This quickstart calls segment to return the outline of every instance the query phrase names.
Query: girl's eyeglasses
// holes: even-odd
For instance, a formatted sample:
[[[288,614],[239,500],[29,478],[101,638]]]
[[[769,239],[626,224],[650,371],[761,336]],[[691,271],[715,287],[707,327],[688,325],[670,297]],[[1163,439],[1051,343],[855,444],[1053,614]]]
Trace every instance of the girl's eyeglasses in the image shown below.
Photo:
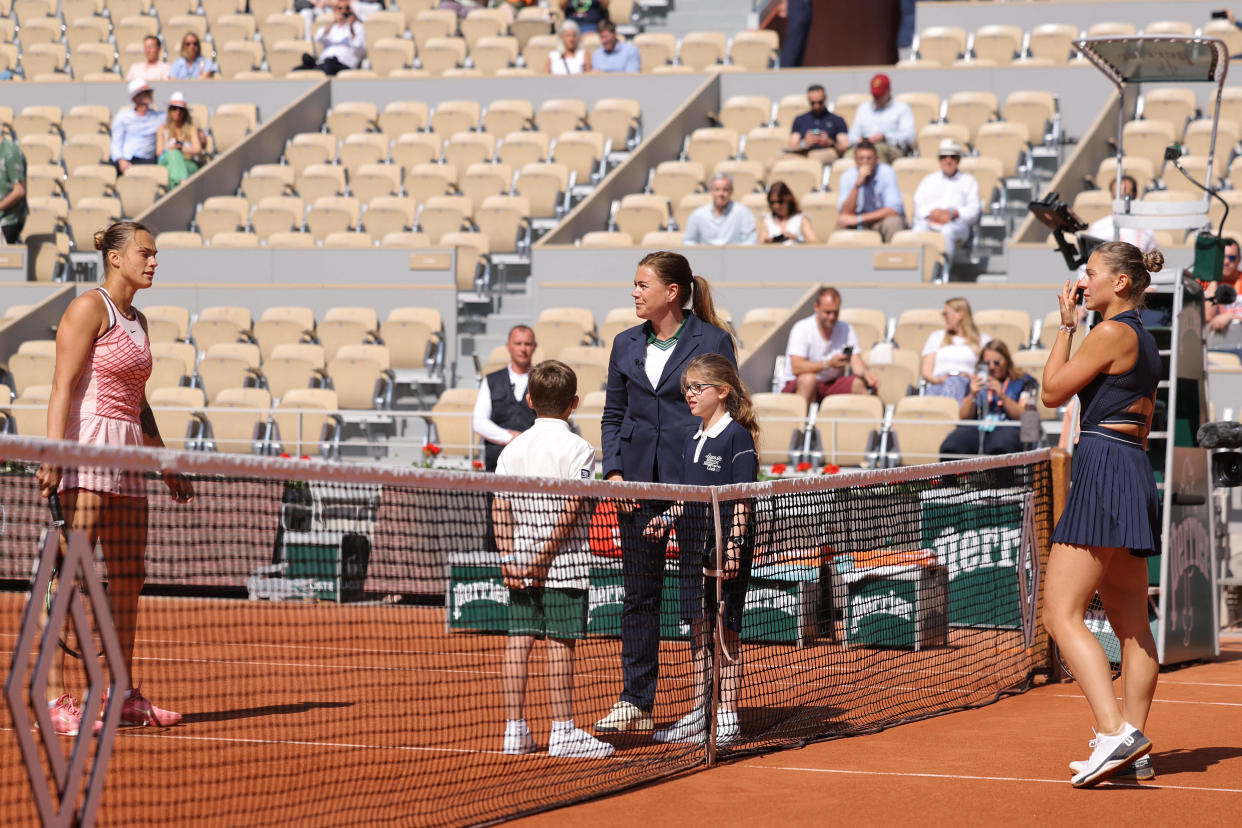
[[[700,396],[706,388],[715,388],[717,385],[706,383],[690,383],[692,384],[682,386],[682,391],[684,395],[695,397]]]

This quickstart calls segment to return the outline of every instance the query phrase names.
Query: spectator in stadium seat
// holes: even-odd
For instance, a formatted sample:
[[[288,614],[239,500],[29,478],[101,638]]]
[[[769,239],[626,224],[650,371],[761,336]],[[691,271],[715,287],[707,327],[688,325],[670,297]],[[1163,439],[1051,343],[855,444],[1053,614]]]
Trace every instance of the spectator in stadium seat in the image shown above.
[[[680,254],[664,251],[647,254],[638,264],[632,293],[637,317],[646,321],[615,336],[609,361],[606,400],[602,417],[603,473],[607,480],[682,483],[680,456],[687,440],[702,425],[688,408],[679,382],[684,366],[700,354],[717,353],[736,363],[735,344],[718,317],[706,278],[692,274],[690,263]],[[649,541],[641,536],[651,519],[668,508],[668,502],[619,500],[616,504],[622,554],[624,600],[621,616],[623,691],[609,713],[594,725],[598,732],[650,732],[659,671],[661,601],[668,539]]]
[[[512,25],[515,21],[517,17],[517,13],[524,8],[538,5],[539,0],[496,0],[495,4],[504,10],[508,25]]]
[[[472,428],[484,441],[485,466],[488,471],[495,471],[498,458],[504,446],[535,423],[536,413],[526,402],[528,381],[533,354],[537,346],[533,329],[525,325],[516,325],[510,331],[505,345],[511,359],[506,367],[487,375],[481,383],[472,418]]]
[[[636,73],[640,71],[640,58],[638,50],[634,45],[619,38],[614,24],[608,20],[603,20],[598,29],[601,45],[591,56],[591,72],[631,72]]]
[[[6,136],[0,139],[0,231],[2,235],[0,244],[15,244],[19,241],[28,213],[26,190],[27,167],[25,157],[20,147]]]
[[[187,32],[182,40],[180,56],[171,66],[169,74],[170,79],[189,79],[212,78],[219,70],[215,63],[201,53],[201,44],[197,35],[193,32]]]
[[[301,69],[318,69],[328,75],[336,75],[343,69],[358,69],[366,55],[364,26],[358,20],[347,0],[336,0],[333,6],[334,17],[331,25],[320,27],[313,38],[319,45],[320,59],[317,64],[313,55],[303,53]]]
[[[560,9],[565,12],[566,20],[576,23],[582,33],[587,33],[596,31],[600,22],[609,19],[609,10],[610,0],[560,0]]]
[[[768,188],[767,199],[770,212],[765,215],[758,228],[760,242],[790,245],[805,243],[818,243],[819,241],[810,222],[800,210],[798,203],[792,192],[784,182],[776,181]]]
[[[848,127],[844,119],[828,110],[826,92],[822,85],[814,84],[807,88],[807,98],[810,109],[796,117],[792,125],[788,148],[797,151],[805,150],[807,157],[828,165],[841,157],[850,146]]]
[[[861,349],[855,332],[849,324],[839,320],[841,295],[834,287],[823,287],[817,297],[812,315],[795,323],[790,331],[786,351],[783,393],[797,394],[807,400],[808,404],[821,401],[825,397],[838,394],[866,394],[878,389],[879,379],[867,366],[861,355]]]
[[[159,37],[149,34],[143,41],[144,60],[133,64],[126,73],[126,81],[131,82],[141,79],[148,82],[168,80],[170,76],[170,65],[161,58],[162,43]]]
[[[151,373],[152,360],[145,318],[132,303],[137,290],[151,287],[156,266],[156,246],[148,228],[135,222],[119,222],[95,234],[93,246],[103,254],[104,284],[85,292],[68,304],[57,328],[55,365],[47,417],[47,438],[67,441],[90,446],[164,446],[155,417],[146,399],[144,386]],[[178,723],[182,715],[156,707],[140,694],[133,663],[139,597],[146,577],[145,562],[148,528],[148,489],[142,474],[117,468],[60,467],[44,462],[36,473],[42,497],[59,497],[68,526],[85,532],[90,546],[100,545],[108,577],[107,599],[125,667],[132,683],[122,707],[121,720],[123,724],[165,726]],[[59,695],[51,716],[57,733],[75,735],[82,716],[63,681],[61,657],[55,658],[47,689]],[[183,475],[165,471],[162,478],[174,502],[185,503],[193,498],[193,486]]]
[[[613,754],[616,748],[576,727],[573,716],[574,653],[576,641],[587,637],[590,553],[588,536],[591,505],[587,498],[561,498],[500,492],[493,501],[492,516],[504,583],[509,592],[508,639],[502,670],[502,691],[507,720],[501,748],[506,755],[532,754],[537,748],[525,717],[530,656],[536,638],[547,638],[546,660],[552,721],[547,753],[552,757],[604,758]],[[567,364],[549,359],[532,369],[526,400],[538,415],[529,429],[506,446],[499,456],[497,474],[584,480],[594,479],[596,455],[591,444],[570,430],[569,417],[578,404],[576,375]]]
[[[114,115],[111,128],[111,160],[122,175],[133,164],[156,164],[157,135],[166,117],[151,107],[153,92],[145,80],[139,79],[129,82],[128,91],[133,107],[122,108]]]
[[[979,332],[974,322],[969,301],[960,297],[947,300],[941,314],[945,321],[945,328],[929,335],[922,350],[921,374],[927,385],[924,394],[928,396],[943,396],[963,400],[969,390],[970,380],[976,368],[981,351],[992,340],[988,334]]]
[[[856,146],[865,140],[873,144],[880,159],[889,165],[897,158],[907,155],[916,138],[916,127],[913,112],[907,103],[892,99],[890,79],[883,73],[874,75],[870,83],[871,101],[864,101],[858,108],[849,132],[850,141]]]
[[[1133,244],[1145,253],[1157,248],[1157,242],[1154,234],[1151,230],[1143,229],[1123,228],[1117,233],[1112,212],[1092,222],[1085,234],[1107,241],[1120,240]],[[1123,194],[1131,200],[1138,199],[1138,182],[1133,176],[1126,174],[1121,177]],[[1115,178],[1109,185],[1115,199],[1117,192],[1117,182]],[[1085,276],[1085,266],[1079,269],[1080,276]]]
[[[175,92],[170,98],[165,122],[157,134],[157,151],[158,163],[169,170],[169,189],[174,187],[199,169],[195,159],[202,154],[202,143],[198,127],[193,123],[185,97],[179,92]]]
[[[1004,342],[993,339],[982,351],[979,368],[970,380],[969,392],[960,404],[959,417],[964,420],[982,420],[979,425],[958,425],[939,446],[942,460],[958,459],[951,455],[993,455],[1017,452],[1021,449],[1020,430],[1016,427],[996,426],[1001,421],[1018,422],[1027,408],[1034,405],[1039,385],[1034,377],[1014,365],[1008,348]]]
[[[847,170],[840,176],[838,201],[839,214],[836,226],[840,229],[868,229],[878,231],[886,243],[899,231],[905,229],[904,206],[896,174],[889,164],[879,162],[875,146],[865,139],[854,148],[855,167]]]
[[[967,240],[981,213],[977,181],[970,174],[958,170],[963,148],[953,139],[943,139],[940,144],[938,152],[940,171],[926,176],[917,188],[913,198],[914,218],[913,229],[917,231],[936,230],[944,237],[947,258],[952,263],[957,247]]]
[[[553,75],[578,75],[592,71],[591,57],[580,46],[580,27],[572,20],[567,19],[562,23],[558,33],[561,41],[561,47],[550,52],[545,66],[545,73]]]
[[[1236,353],[1242,358],[1242,347],[1233,332],[1242,328],[1242,297],[1231,303],[1220,305],[1210,301],[1205,303],[1205,320],[1207,327],[1207,345],[1210,350],[1221,350]],[[1224,238],[1224,261],[1222,269],[1222,279],[1218,282],[1208,282],[1205,288],[1205,298],[1212,299],[1220,285],[1227,285],[1237,290],[1242,284],[1242,279],[1239,279],[1239,243],[1231,238]]]
[[[707,244],[719,246],[734,244],[756,244],[757,232],[754,216],[750,209],[732,201],[733,181],[730,175],[719,173],[711,179],[709,188],[712,200],[694,210],[687,219],[684,240],[685,245]]]

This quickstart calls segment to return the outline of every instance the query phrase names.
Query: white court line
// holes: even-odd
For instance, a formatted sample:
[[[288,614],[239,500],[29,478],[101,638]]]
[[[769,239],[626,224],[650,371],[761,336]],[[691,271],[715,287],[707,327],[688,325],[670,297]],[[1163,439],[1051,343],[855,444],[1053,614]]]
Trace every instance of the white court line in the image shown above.
[[[1179,704],[1188,705],[1213,706],[1242,707],[1242,703],[1219,702],[1205,701],[1193,701],[1175,700],[1156,698],[1153,703]],[[1083,696],[1079,695],[1063,694],[1055,694],[1054,698],[1060,698],[1082,700]],[[1121,701],[1121,697],[1116,698]]]
[[[1170,685],[1189,686],[1224,687],[1235,688],[1242,688],[1242,684],[1235,683],[1200,682],[1178,681],[1171,681],[1160,678],[1159,685],[1162,686]]]
[[[1065,779],[1048,779],[1042,778],[968,775],[913,772],[894,772],[866,771],[847,769],[829,769],[764,765],[745,763],[739,767],[773,770],[812,773],[895,777],[946,779],[972,781],[1019,782],[1050,784],[1068,787],[1069,781]],[[1158,789],[1234,793],[1242,794],[1242,789],[1199,786],[1167,785],[1147,783],[1137,784],[1105,783],[1115,787],[1134,787],[1146,789]]]

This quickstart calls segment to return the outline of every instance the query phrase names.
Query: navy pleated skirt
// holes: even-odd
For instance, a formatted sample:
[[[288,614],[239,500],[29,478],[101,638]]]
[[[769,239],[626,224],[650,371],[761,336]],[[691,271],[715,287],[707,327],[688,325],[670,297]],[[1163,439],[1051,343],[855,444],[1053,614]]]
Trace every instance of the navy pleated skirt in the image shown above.
[[[1128,548],[1135,556],[1148,557],[1160,554],[1160,509],[1154,476],[1147,456],[1140,446],[1084,430],[1073,454],[1071,484],[1066,506],[1052,534],[1051,542],[1083,546]]]

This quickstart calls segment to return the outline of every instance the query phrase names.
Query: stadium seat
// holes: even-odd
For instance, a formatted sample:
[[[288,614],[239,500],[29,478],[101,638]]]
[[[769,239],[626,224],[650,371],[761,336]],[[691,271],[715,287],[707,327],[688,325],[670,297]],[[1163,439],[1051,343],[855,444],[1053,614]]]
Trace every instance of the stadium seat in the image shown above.
[[[445,454],[457,456],[473,455],[475,438],[471,426],[471,417],[478,392],[475,388],[446,389],[432,408],[431,420],[435,428],[436,442]]]
[[[344,101],[334,105],[325,118],[325,130],[341,139],[356,133],[364,133],[378,126],[378,111],[375,103],[368,101]]]
[[[210,246],[228,249],[248,249],[260,247],[260,239],[256,234],[248,231],[226,231],[217,233],[209,238]]]
[[[1179,136],[1181,131],[1175,131],[1172,125],[1165,121],[1142,120],[1127,122],[1123,128],[1123,145],[1128,158],[1140,157],[1148,159],[1155,169],[1159,169],[1163,163],[1165,148]]]
[[[582,247],[606,249],[621,248],[628,248],[634,245],[633,239],[626,233],[615,231],[590,231],[582,236],[579,242]]]
[[[300,320],[274,316],[262,318],[254,325],[253,336],[258,344],[262,357],[266,360],[277,347],[286,344],[298,344],[313,336],[313,321],[309,326]]]
[[[549,54],[553,51],[558,50],[560,46],[560,40],[555,34],[533,34],[521,47],[522,59],[526,66],[539,74],[544,74],[548,62]]]
[[[220,77],[224,79],[236,79],[243,73],[259,69],[263,63],[264,53],[262,43],[247,39],[237,39],[223,42],[217,50],[216,56]]]
[[[436,106],[429,119],[430,129],[445,138],[458,133],[467,132],[478,127],[480,120],[481,106],[477,101],[463,100],[451,100],[441,102]]]
[[[863,464],[867,460],[865,451],[873,438],[877,438],[882,425],[884,404],[879,397],[860,394],[837,394],[826,398],[821,402],[815,423],[822,454],[822,462],[843,466],[854,466]]]
[[[530,234],[530,204],[524,197],[516,195],[499,195],[486,198],[481,206],[475,213],[475,220],[480,232],[487,237],[491,255],[508,253],[529,254]]]
[[[318,361],[296,345],[277,345],[265,359],[263,366],[268,385],[268,389],[276,400],[280,400],[291,390],[311,387],[326,380],[326,373],[323,369],[322,347],[312,346],[320,349]]]
[[[110,137],[105,133],[91,134],[77,133],[66,141],[62,149],[62,160],[66,170],[73,170],[79,167],[108,162],[110,151]]]
[[[1193,89],[1186,87],[1156,87],[1145,93],[1143,100],[1143,118],[1147,120],[1164,121],[1172,125],[1175,134],[1180,134],[1195,116],[1198,110],[1196,97]]]
[[[1173,20],[1164,20],[1150,23],[1145,26],[1143,31],[1144,35],[1160,35],[1191,36],[1196,32],[1193,24],[1187,21]]]
[[[779,40],[775,31],[766,29],[740,31],[735,34],[729,44],[729,60],[731,64],[740,66],[751,72],[764,72],[779,59]]]
[[[243,174],[241,185],[242,194],[250,204],[255,205],[262,199],[267,197],[288,195],[294,192],[295,177],[293,168],[289,165],[277,164],[260,164],[252,167]]]
[[[923,281],[932,281],[936,275],[937,267],[949,264],[946,260],[946,246],[944,237],[940,232],[933,230],[920,231],[912,230],[902,230],[893,234],[889,244],[895,247],[910,246],[922,248],[923,254]]]
[[[994,339],[1004,342],[1012,354],[1026,346],[1031,338],[1031,320],[1028,312],[1017,309],[991,309],[975,311],[973,316],[977,329],[982,333],[986,333]]]
[[[893,336],[893,341],[898,348],[920,354],[930,334],[935,331],[944,329],[944,323],[940,308],[911,308],[904,311],[899,315]]]
[[[534,116],[535,129],[554,135],[570,132],[585,126],[587,111],[585,103],[577,99],[550,99],[543,102]]]
[[[646,233],[665,229],[668,225],[670,214],[668,199],[664,195],[654,194],[631,194],[623,197],[613,217],[617,230],[628,234],[637,246]]]
[[[764,167],[759,161],[741,160],[729,160],[718,163],[711,175],[725,174],[733,179],[735,197],[739,197],[761,189],[765,176]]]
[[[503,70],[513,67],[519,57],[519,45],[516,38],[509,36],[491,36],[481,38],[471,49],[471,59],[475,68],[485,75],[496,75]]]
[[[263,453],[270,415],[271,393],[265,388],[240,388],[224,388],[208,406],[205,413],[208,428],[204,436],[206,446],[220,452],[241,453]]]
[[[609,349],[601,347],[583,346],[564,347],[556,358],[572,368],[577,376],[578,394],[580,398],[591,392],[603,390],[607,380]]]
[[[1027,46],[1029,53],[1034,57],[1050,60],[1054,65],[1064,65],[1069,62],[1073,50],[1072,43],[1079,35],[1078,27],[1072,25],[1055,23],[1045,23],[1037,26],[1031,30]]]
[[[827,245],[831,247],[874,247],[883,245],[883,240],[878,231],[849,229],[839,229],[834,231],[828,236]]]
[[[602,134],[611,142],[614,149],[632,148],[637,142],[641,126],[641,108],[637,99],[625,98],[600,98],[589,111],[586,120],[589,128]]]
[[[893,348],[888,351],[884,359],[877,358],[874,354],[868,361],[868,366],[876,376],[879,386],[876,396],[885,406],[894,405],[903,397],[917,393],[920,373],[919,368],[919,355],[915,352]]]
[[[182,450],[195,447],[205,421],[202,412],[206,405],[206,399],[202,389],[195,387],[172,387],[166,386],[152,390],[148,399],[165,445],[170,448]]]
[[[338,396],[334,390],[326,388],[300,388],[287,390],[272,414],[281,451],[294,456],[312,456],[334,452],[334,445],[339,439],[341,421],[336,412],[339,408]]]
[[[297,175],[294,188],[298,196],[307,202],[311,202],[323,196],[331,196],[343,194],[346,188],[345,168],[334,164],[311,164],[302,169]]]
[[[520,169],[531,163],[543,161],[547,158],[551,140],[546,133],[535,131],[515,131],[506,133],[497,151],[497,159],[515,169]]]
[[[161,250],[172,249],[190,249],[203,247],[204,241],[202,237],[198,232],[182,231],[165,231],[157,234],[155,241],[157,248]]]
[[[696,71],[704,71],[721,63],[725,56],[727,37],[721,32],[688,32],[682,37],[678,52],[678,62]]]
[[[598,452],[602,451],[602,416],[607,392],[596,390],[585,390],[580,384],[579,391],[580,402],[571,419],[582,437],[590,443]]]
[[[1242,53],[1242,34],[1232,22],[1224,19],[1213,19],[1206,22],[1202,28],[1202,37],[1217,38],[1225,41],[1230,55]],[[1226,117],[1222,111],[1222,117]]]
[[[920,128],[916,142],[917,148],[920,156],[925,157],[936,158],[939,144],[946,139],[951,139],[963,145],[969,143],[970,132],[969,127],[964,124],[950,123],[939,123],[928,125]]]
[[[972,144],[982,125],[997,118],[998,100],[995,93],[982,91],[963,91],[954,93],[949,97],[945,110],[945,118],[948,123],[967,126],[967,142]],[[926,157],[935,158],[935,153],[926,155]]]
[[[787,394],[763,392],[752,394],[752,402],[760,425],[759,462],[765,464],[778,463],[788,463],[795,460],[801,453],[807,414],[807,404],[805,399],[795,394]]]
[[[502,99],[491,102],[482,116],[482,126],[484,131],[498,137],[503,137],[515,132],[520,132],[528,128],[533,124],[534,106],[528,99]]]
[[[1003,175],[1007,177],[1015,175],[1022,160],[1029,151],[1029,135],[1026,125],[1020,122],[997,121],[983,124],[979,129],[974,142],[980,155],[998,158],[1002,163]]]
[[[1075,197],[1071,208],[1076,215],[1089,225],[1098,219],[1113,212],[1113,198],[1107,190],[1099,189],[1095,190],[1084,190]]]
[[[902,465],[920,464],[939,461],[939,446],[954,427],[953,422],[959,419],[959,401],[949,397],[909,396],[901,399],[895,406],[893,429]]]
[[[302,55],[307,54],[315,54],[313,43],[300,38],[301,23],[298,21],[299,36],[293,39],[272,41],[265,41],[269,68],[275,77],[285,77],[302,65]],[[312,74],[306,73],[308,77]]]
[[[325,195],[315,198],[305,216],[306,230],[318,241],[322,243],[329,234],[357,230],[361,213],[361,202],[354,196]]]
[[[300,196],[270,196],[261,199],[250,217],[251,228],[261,241],[267,241],[273,233],[296,231],[301,229],[303,223],[304,201]]]
[[[657,67],[666,65],[671,63],[676,53],[676,36],[666,32],[645,32],[635,36],[632,42],[639,52],[641,71],[646,72],[651,72]]]
[[[433,76],[444,76],[448,71],[461,67],[466,57],[467,49],[464,39],[457,37],[433,37],[420,44],[418,50],[419,60],[422,68]]]
[[[605,168],[605,151],[608,145],[602,133],[589,130],[562,133],[557,139],[551,153],[551,160],[564,164],[575,174],[578,185],[592,185],[604,176]]]
[[[823,242],[836,230],[836,222],[839,215],[836,193],[826,192],[809,192],[800,199],[799,205],[818,238]]]
[[[168,188],[168,169],[159,165],[133,165],[121,176],[116,181],[116,193],[121,202],[123,215],[130,216],[138,216],[151,206]]]
[[[967,34],[964,29],[956,27],[933,26],[924,29],[918,34],[917,53],[921,59],[945,66],[951,66],[966,50]]]
[[[1019,26],[993,24],[980,27],[974,34],[972,42],[973,51],[977,58],[994,62],[998,67],[1010,64],[1020,53],[1025,34]]]
[[[694,161],[703,165],[705,170],[712,170],[719,162],[736,157],[738,146],[738,132],[732,129],[707,127],[694,130],[687,138],[683,153],[686,160]]]
[[[285,162],[292,167],[295,177],[311,164],[327,164],[335,161],[337,142],[336,136],[320,133],[298,133],[285,146]]]
[[[1223,174],[1239,141],[1239,125],[1235,122],[1222,119],[1216,125],[1216,137],[1214,161],[1214,169],[1217,175]],[[1211,117],[1190,122],[1185,131],[1184,144],[1187,152],[1191,155],[1208,157],[1211,143],[1213,122]]]
[[[188,336],[190,317],[189,310],[182,306],[168,305],[153,305],[142,308],[149,325],[153,323],[165,323],[172,326],[173,335],[172,339],[183,340]],[[193,368],[192,354],[191,361],[186,370]]]
[[[779,181],[785,183],[797,198],[801,199],[811,192],[821,189],[823,166],[817,161],[805,157],[791,156],[775,160],[769,169],[766,180],[769,187]]]
[[[113,197],[98,197],[96,198],[84,198],[77,204],[70,207],[66,221],[76,247],[81,250],[93,250],[94,233],[99,229],[120,220],[123,215],[120,199]]]

